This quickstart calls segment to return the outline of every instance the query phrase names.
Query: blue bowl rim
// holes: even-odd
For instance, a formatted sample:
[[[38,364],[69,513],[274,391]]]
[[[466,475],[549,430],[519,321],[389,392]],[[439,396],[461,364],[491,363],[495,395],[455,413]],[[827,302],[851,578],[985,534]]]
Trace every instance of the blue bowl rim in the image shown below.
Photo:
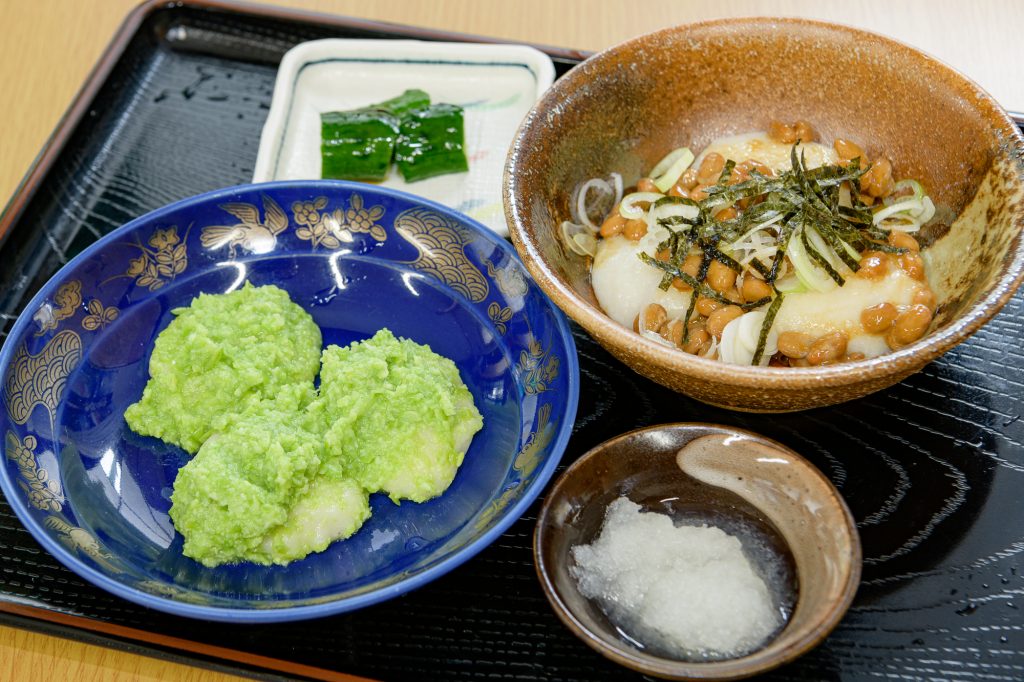
[[[422,572],[372,592],[313,605],[258,609],[239,609],[191,604],[148,593],[126,585],[89,566],[50,537],[17,497],[17,491],[6,466],[0,466],[0,488],[19,519],[42,546],[63,565],[100,588],[142,606],[185,617],[236,623],[274,623],[323,617],[351,611],[382,602],[420,587],[461,565],[488,546],[519,518],[538,496],[552,476],[568,444],[578,407],[579,383],[578,355],[566,317],[530,277],[556,321],[559,334],[566,347],[565,361],[569,380],[569,391],[566,414],[551,447],[552,453],[531,484],[490,530]],[[458,220],[522,264],[521,259],[511,245],[477,221],[444,205],[402,191],[355,182],[332,180],[292,180],[238,185],[214,190],[176,201],[134,219],[102,237],[73,258],[48,280],[25,307],[9,333],[8,339],[19,338],[33,319],[30,312],[38,309],[57,287],[62,275],[132,230],[179,210],[244,192],[281,189],[323,189],[329,191],[360,191],[428,207]],[[5,343],[0,350],[0,371],[9,366],[16,343]]]

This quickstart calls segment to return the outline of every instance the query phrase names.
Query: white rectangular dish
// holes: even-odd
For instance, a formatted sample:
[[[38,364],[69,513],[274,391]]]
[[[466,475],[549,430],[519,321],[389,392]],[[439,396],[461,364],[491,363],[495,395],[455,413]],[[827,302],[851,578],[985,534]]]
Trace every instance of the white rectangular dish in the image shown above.
[[[383,186],[406,191],[442,203],[475,219],[502,236],[508,236],[501,199],[502,174],[508,147],[521,120],[554,79],[554,68],[548,55],[527,46],[413,41],[328,39],[303,43],[290,50],[281,61],[269,114],[263,129],[253,181],[321,178],[320,113],[364,107],[393,97],[412,87],[427,91],[432,102],[457,104],[465,109],[465,146],[470,171],[406,183],[393,167]]]

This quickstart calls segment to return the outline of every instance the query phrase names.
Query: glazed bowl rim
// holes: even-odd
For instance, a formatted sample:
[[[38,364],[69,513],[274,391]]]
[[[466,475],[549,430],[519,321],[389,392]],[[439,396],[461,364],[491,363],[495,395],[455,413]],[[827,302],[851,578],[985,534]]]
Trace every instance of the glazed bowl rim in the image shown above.
[[[799,18],[739,17],[687,23],[640,35],[596,53],[558,79],[524,119],[512,141],[503,176],[505,213],[511,239],[527,269],[542,289],[573,319],[612,348],[634,350],[643,362],[697,379],[719,381],[745,388],[804,390],[848,385],[872,377],[911,372],[946,352],[970,336],[1000,311],[1024,280],[1024,206],[1015,212],[1017,231],[998,267],[1001,273],[987,292],[950,322],[906,347],[869,359],[824,366],[801,368],[779,368],[733,365],[688,354],[639,335],[616,322],[595,305],[590,304],[558,276],[542,256],[537,242],[521,225],[526,224],[526,198],[520,204],[515,197],[523,172],[521,157],[527,133],[542,120],[546,113],[570,92],[588,82],[586,65],[603,61],[669,35],[708,32],[738,28],[746,32],[761,31],[767,26],[808,28],[824,34],[837,33],[882,43],[884,48],[925,64],[929,63],[976,94],[970,106],[988,121],[987,131],[1005,133],[1015,148],[1015,186],[1024,186],[1024,134],[994,98],[971,79],[941,61],[894,38],[836,23]]]
[[[841,494],[833,483],[821,470],[799,453],[779,441],[750,430],[725,424],[706,422],[671,422],[637,428],[613,437],[591,448],[566,468],[555,481],[545,497],[538,516],[533,539],[534,565],[545,595],[561,622],[591,648],[614,662],[645,673],[669,679],[698,679],[721,680],[737,679],[765,672],[794,660],[819,644],[839,623],[850,607],[858,590],[863,566],[862,546],[855,519]],[[673,430],[695,430],[699,432],[694,438],[712,434],[739,435],[781,450],[803,464],[833,502],[844,520],[843,526],[849,540],[848,570],[842,592],[823,613],[823,617],[814,622],[771,658],[756,658],[768,647],[786,635],[789,623],[764,646],[741,657],[707,662],[674,660],[632,649],[623,643],[610,643],[584,624],[560,595],[545,560],[542,547],[548,518],[554,514],[553,504],[566,481],[579,472],[586,463],[593,459],[610,456],[623,443],[641,434]]]
[[[381,588],[316,604],[270,608],[239,608],[194,604],[155,594],[132,587],[94,568],[54,539],[30,511],[6,466],[0,466],[0,489],[18,518],[38,543],[69,570],[110,593],[139,605],[180,616],[208,620],[239,623],[274,623],[316,618],[351,611],[382,602],[422,586],[458,567],[491,544],[517,520],[542,491],[553,474],[568,444],[578,407],[579,379],[578,355],[566,316],[538,285],[543,305],[549,307],[556,324],[555,333],[566,349],[564,362],[568,376],[565,413],[561,425],[550,441],[549,456],[517,501],[506,508],[493,526],[440,561],[413,575]],[[40,289],[24,307],[0,350],[0,377],[11,365],[17,344],[10,340],[21,338],[33,320],[32,315],[52,295],[66,274],[127,234],[148,224],[158,223],[165,216],[203,204],[213,204],[241,193],[257,193],[263,190],[309,189],[328,192],[353,191],[384,196],[414,205],[427,207],[454,219],[509,256],[523,262],[510,244],[473,219],[448,207],[403,191],[355,182],[334,180],[289,180],[236,185],[213,190],[178,200],[137,217],[100,238],[62,266]]]

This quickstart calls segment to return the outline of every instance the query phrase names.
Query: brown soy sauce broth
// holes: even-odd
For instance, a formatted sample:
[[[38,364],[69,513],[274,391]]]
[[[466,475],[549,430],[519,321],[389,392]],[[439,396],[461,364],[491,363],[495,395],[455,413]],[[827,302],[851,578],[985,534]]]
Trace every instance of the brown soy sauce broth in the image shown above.
[[[674,496],[635,500],[645,512],[652,512],[670,516],[675,526],[715,526],[740,541],[743,554],[768,589],[773,609],[779,616],[779,625],[753,651],[760,649],[775,639],[786,627],[797,602],[799,590],[795,561],[786,541],[771,521],[752,509],[748,510],[739,505],[725,503],[709,506],[705,503],[696,504]],[[679,650],[639,634],[635,623],[625,614],[611,614],[600,608],[609,618],[609,623],[623,641],[644,652],[658,657],[695,662],[706,662],[736,658],[732,654],[703,650],[691,650],[680,656]]]

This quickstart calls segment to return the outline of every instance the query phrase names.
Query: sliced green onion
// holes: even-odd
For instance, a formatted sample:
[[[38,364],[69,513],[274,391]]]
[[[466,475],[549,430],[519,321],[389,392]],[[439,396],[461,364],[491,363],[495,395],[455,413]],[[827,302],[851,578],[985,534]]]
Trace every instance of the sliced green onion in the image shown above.
[[[873,216],[873,224],[878,225],[883,221],[892,216],[906,212],[910,216],[918,215],[923,212],[924,206],[923,201],[919,199],[908,199],[888,206],[877,211]]]
[[[873,224],[877,226],[884,223],[883,227],[908,233],[918,231],[922,226],[933,218],[935,214],[935,206],[929,196],[923,196],[918,199],[906,199],[897,203],[893,203],[876,212],[873,217]],[[884,222],[897,218],[901,222]]]
[[[586,256],[595,257],[597,244],[596,239],[584,226],[578,225],[569,221],[563,221],[560,228],[562,238],[567,247],[575,253],[582,256]]]
[[[696,220],[699,215],[700,210],[696,203],[692,202],[688,204],[674,201],[666,201],[662,198],[654,203],[648,212],[649,219],[652,224],[656,224],[663,220],[667,220],[671,222],[691,222]],[[674,221],[671,219],[679,219]]]
[[[778,296],[766,310],[757,310],[746,313],[729,322],[723,330],[719,350],[720,359],[724,362],[743,365],[756,364],[765,365],[777,350],[777,334],[771,327],[776,313],[784,296]]]
[[[645,329],[640,332],[641,336],[652,341],[671,348],[675,348],[675,346],[672,342],[661,336],[658,332],[649,329]]]
[[[739,317],[728,323],[722,331],[719,347],[719,360],[729,364],[747,364],[750,360],[742,360],[740,356],[742,351],[737,347],[737,337],[739,330]]]
[[[845,284],[845,279],[836,269],[824,254],[816,248],[809,238],[807,229],[805,228],[800,236],[801,243],[809,259],[823,270],[840,287]],[[815,232],[812,230],[811,235]]]
[[[924,206],[921,214],[917,216],[917,219],[922,225],[925,224],[933,218],[936,212],[936,208],[930,197],[926,196],[921,200]]]
[[[832,247],[822,236],[816,228],[805,229],[805,233],[813,249],[823,256],[827,262],[837,273],[841,274],[845,271],[852,272],[853,270]],[[854,263],[859,262],[860,258],[860,254],[854,251],[852,257]]]
[[[911,197],[905,194],[904,190],[910,189],[912,192],[912,198],[918,200],[923,199],[925,195],[923,186],[918,181],[910,179],[904,179],[897,182],[894,186],[892,193],[887,197],[883,199],[883,205],[888,206]]]
[[[682,147],[674,150],[667,155],[651,170],[650,175],[658,189],[663,193],[667,192],[694,161],[694,156],[690,148]]]
[[[611,184],[604,180],[599,178],[593,178],[582,185],[577,193],[575,206],[576,212],[573,217],[576,222],[588,228],[593,232],[597,232],[600,226],[592,222],[589,216],[592,204],[586,201],[592,189],[598,191],[598,197],[605,196],[615,196],[615,191]],[[605,204],[605,209],[607,210],[608,204]],[[614,205],[614,199],[610,204]]]
[[[648,209],[639,207],[640,203],[652,203],[663,197],[662,194],[651,192],[634,192],[625,196],[622,200],[619,206],[619,212],[624,218],[631,219],[638,219],[644,217]]]
[[[804,287],[813,291],[826,292],[836,288],[837,284],[826,274],[812,262],[804,246],[802,236],[803,229],[801,226],[790,240],[786,254],[793,265],[795,274]]]
[[[576,245],[579,249],[574,249],[578,253],[582,252],[581,255],[587,255],[591,257],[596,257],[597,242],[595,237],[591,234],[585,233],[579,233],[573,236],[572,243]]]
[[[734,251],[741,243],[749,239],[752,235],[761,230],[771,226],[781,221],[784,216],[780,213],[775,213],[772,217],[756,225],[726,247],[725,248],[730,251]]]
[[[751,311],[739,316],[737,341],[745,352],[752,356],[757,348],[759,331],[762,325],[765,315],[763,311]]]
[[[849,186],[845,183],[840,186],[838,197],[838,205],[842,208],[853,208],[853,198]]]
[[[808,290],[808,289],[796,274],[791,274],[776,281],[775,286],[778,291],[784,293],[802,293]]]
[[[840,239],[840,243],[843,247],[846,252],[851,258],[859,263],[861,255],[856,249],[844,240]]]
[[[699,354],[699,357],[710,359],[714,359],[718,353],[719,349],[719,342],[716,337],[712,336],[711,339],[711,343],[707,350]]]

